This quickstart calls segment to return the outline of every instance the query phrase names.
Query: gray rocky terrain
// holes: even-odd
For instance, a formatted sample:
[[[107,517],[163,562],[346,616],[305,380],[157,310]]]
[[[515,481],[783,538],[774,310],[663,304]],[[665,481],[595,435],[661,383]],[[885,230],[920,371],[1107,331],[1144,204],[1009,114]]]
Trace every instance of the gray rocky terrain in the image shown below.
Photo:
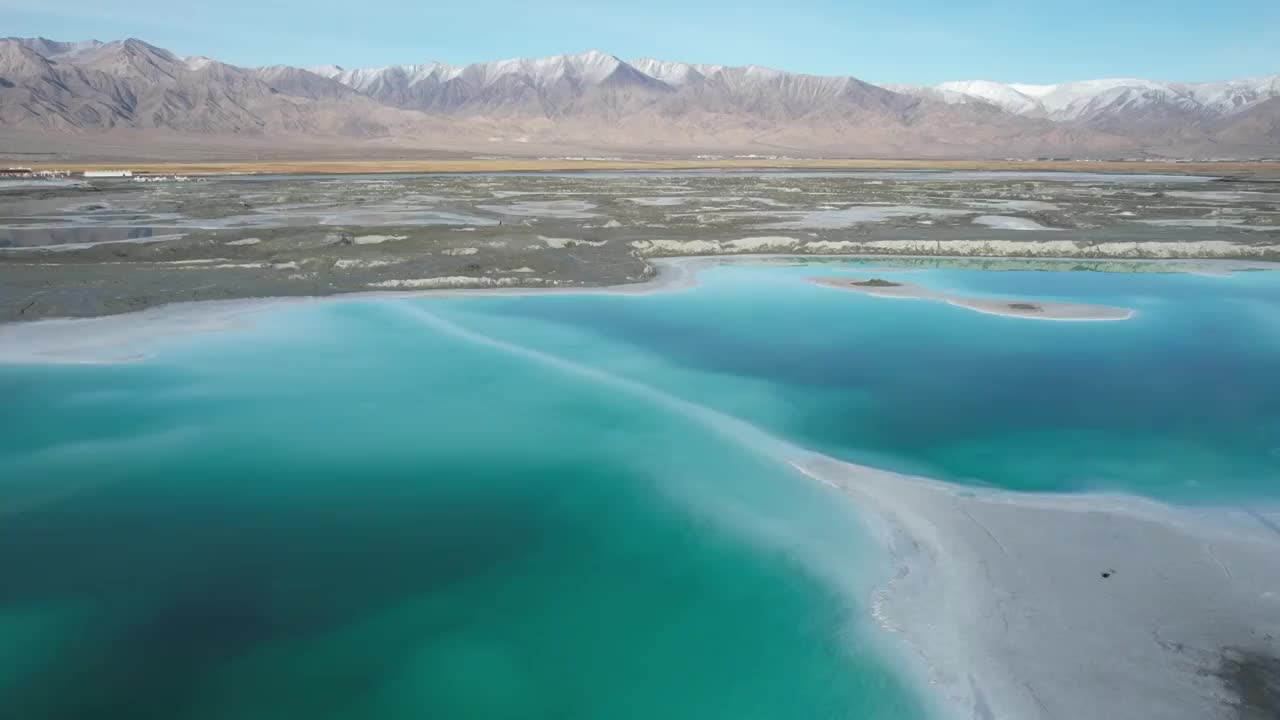
[[[0,182],[0,321],[111,314],[179,301],[450,288],[566,288],[642,282],[655,274],[650,259],[659,257],[756,254],[819,255],[890,255],[920,263],[961,262],[996,268],[1016,257],[1097,269],[1111,267],[1160,269],[1159,260],[1192,258],[1254,262],[1280,260],[1280,189],[1275,184],[1177,176],[1125,176],[1075,173],[866,172],[862,173],[674,173],[319,176],[226,176],[197,181],[141,183],[125,180]]]

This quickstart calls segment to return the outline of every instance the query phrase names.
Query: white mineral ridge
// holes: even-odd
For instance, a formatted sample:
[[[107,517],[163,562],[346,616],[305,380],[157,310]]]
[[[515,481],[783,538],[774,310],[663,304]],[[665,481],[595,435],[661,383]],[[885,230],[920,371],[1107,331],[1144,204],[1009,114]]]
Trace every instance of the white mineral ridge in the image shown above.
[[[368,287],[406,289],[451,288],[515,285],[516,280],[512,278],[502,278],[458,276],[441,276],[437,277],[388,280],[370,283]]]
[[[848,227],[855,224],[879,222],[892,218],[927,216],[932,217],[942,217],[974,214],[973,211],[932,207],[910,206],[853,206],[841,209],[792,212],[779,212],[777,216],[791,219],[767,224],[763,227],[776,228],[811,228],[815,229]]]
[[[999,239],[938,241],[934,240],[805,240],[784,236],[759,236],[726,241],[659,239],[633,241],[628,244],[640,254],[646,256],[685,255],[714,255],[759,252],[843,253],[892,255],[903,254],[937,254],[966,257],[1027,257],[1050,258],[1075,257],[1173,259],[1250,257],[1264,257],[1280,252],[1280,244],[1245,244],[1219,240],[1181,241],[1104,242],[1082,247],[1072,240],[1023,240]]]
[[[1051,231],[1057,229],[1044,226],[1032,220],[1018,217],[983,215],[973,219],[973,224],[999,229],[1019,231]]]
[[[795,248],[800,241],[793,237],[781,236],[758,236],[725,241],[723,246],[735,252],[765,252],[771,250],[787,250]]]
[[[1280,233],[1280,225],[1259,225],[1245,224],[1244,220],[1237,218],[1212,218],[1177,218],[1155,219],[1142,219],[1135,221],[1144,224],[1165,227],[1219,227],[1255,231],[1267,231]]]
[[[539,236],[537,238],[549,247],[555,249],[561,249],[578,245],[586,245],[596,247],[603,246],[606,241],[590,241],[581,239]]]
[[[358,245],[380,244],[387,242],[406,240],[408,236],[400,235],[378,235],[365,235],[354,237],[353,242]]]
[[[380,259],[370,259],[366,260],[358,259],[340,259],[334,262],[334,267],[340,269],[367,268],[372,268],[385,267],[390,265],[397,264],[400,260]]]

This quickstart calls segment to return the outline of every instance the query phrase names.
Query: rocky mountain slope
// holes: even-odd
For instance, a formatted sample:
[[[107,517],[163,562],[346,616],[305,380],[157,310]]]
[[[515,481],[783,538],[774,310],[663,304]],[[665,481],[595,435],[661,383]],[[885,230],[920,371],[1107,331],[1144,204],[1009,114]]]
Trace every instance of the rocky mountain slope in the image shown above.
[[[402,147],[536,154],[549,148],[615,152],[964,157],[1141,155],[1237,157],[1280,155],[1280,76],[1218,83],[1182,84],[1134,80],[1103,80],[1047,86],[958,81],[933,87],[871,85],[852,77],[822,77],[761,68],[686,64],[645,58],[627,62],[603,52],[490,62],[458,67],[438,63],[346,70],[335,66],[240,68],[203,57],[182,58],[136,39],[103,43],[13,38],[0,40],[0,138],[25,138],[56,146],[59,138],[103,133],[145,138],[149,133],[191,139],[301,141],[334,145],[372,143]]]
[[[934,87],[896,86],[894,91],[953,104],[988,103],[1021,117],[1049,119],[1059,125],[1122,136],[1145,142],[1146,147],[1198,145],[1211,155],[1217,145],[1223,151],[1240,153],[1246,146],[1261,154],[1276,154],[1280,144],[1280,74],[1264,77],[1204,83],[1172,83],[1131,78],[1105,79],[1045,85],[968,81],[946,82]]]

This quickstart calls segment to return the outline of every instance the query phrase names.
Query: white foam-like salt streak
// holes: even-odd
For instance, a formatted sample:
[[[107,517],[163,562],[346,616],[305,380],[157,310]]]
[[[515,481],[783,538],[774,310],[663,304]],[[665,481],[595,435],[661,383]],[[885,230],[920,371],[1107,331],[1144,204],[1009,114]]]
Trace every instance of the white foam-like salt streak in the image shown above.
[[[832,551],[813,543],[793,543],[793,549],[803,549],[800,559],[859,604],[869,599],[869,616],[879,628],[904,640],[887,651],[905,659],[908,646],[920,657],[904,666],[924,684],[940,686],[922,699],[928,705],[946,702],[946,715],[959,711],[977,718],[1011,717],[1050,718],[1051,711],[1037,708],[1038,698],[1047,694],[1067,713],[1111,706],[1130,710],[1164,694],[1161,708],[1183,707],[1179,718],[1204,717],[1203,688],[1182,691],[1180,687],[1197,669],[1185,662],[1162,660],[1136,682],[1143,689],[1081,688],[1081,692],[1054,690],[1053,677],[1078,684],[1080,661],[1113,661],[1090,655],[1098,649],[1086,639],[1064,654],[1045,653],[1046,665],[1024,669],[1017,658],[1045,644],[1065,641],[1054,627],[1018,629],[1005,656],[996,651],[999,621],[1014,623],[1005,613],[1034,613],[1041,602],[1052,611],[1056,581],[1023,581],[1018,557],[1035,558],[1049,550],[1044,562],[1062,562],[1064,540],[1102,520],[1124,547],[1114,547],[1107,532],[1079,546],[1081,557],[1071,562],[1091,570],[1095,555],[1107,555],[1143,581],[1142,553],[1131,538],[1148,533],[1171,542],[1208,542],[1241,570],[1256,569],[1257,553],[1275,545],[1274,529],[1214,525],[1200,517],[1153,501],[1123,496],[1040,496],[1004,491],[972,491],[939,482],[843,463],[787,442],[749,423],[628,378],[468,329],[419,307],[400,302],[395,307],[433,330],[633,394],[695,421],[751,453],[858,499],[863,519],[888,548],[897,570],[880,588],[868,593],[859,583],[849,562],[832,564]],[[1142,617],[1152,598],[1138,589],[1136,597],[1112,609],[1115,621],[1092,615],[1091,605],[1072,606],[1072,622],[1094,622],[1098,638],[1125,633],[1125,643],[1141,643],[1145,629]],[[1151,571],[1174,592],[1204,580],[1205,564],[1182,560],[1176,547],[1168,559],[1151,549]],[[776,540],[781,518],[730,513],[731,521]],[[1147,649],[1114,648],[1122,672],[1139,672]],[[1245,602],[1240,611],[1253,618],[1266,609],[1233,586],[1230,602]],[[1042,523],[1045,535],[1009,532],[1026,513],[1026,521]],[[993,532],[1010,533],[1016,557],[983,522],[1007,523]],[[1005,593],[1032,598],[1024,609],[1001,599]],[[982,585],[997,572],[1005,588]],[[1063,568],[1078,579],[1081,567]],[[1188,612],[1200,612],[1194,601],[1188,600]],[[1070,582],[1063,589],[1079,592]],[[1148,679],[1156,690],[1142,686]]]
[[[777,437],[743,420],[682,398],[649,385],[546,352],[481,333],[446,319],[418,305],[407,302],[388,302],[386,306],[439,333],[622,391],[696,422],[715,434],[731,442],[748,454],[771,461],[784,471],[802,477],[811,477],[799,464],[815,457],[815,453]],[[785,547],[795,551],[809,571],[824,579],[828,585],[842,592],[851,604],[861,604],[872,590],[873,579],[860,576],[852,559],[858,548],[835,547],[817,537],[812,528],[758,509],[726,508],[701,508],[713,512],[750,538],[762,539],[769,548]],[[838,485],[827,483],[838,492]]]
[[[737,442],[757,454],[791,467],[793,461],[809,456],[811,452],[774,436],[738,418],[711,409],[665,392],[648,385],[545,352],[489,336],[457,324],[414,304],[401,302],[387,304],[437,331],[476,344],[529,360],[640,396],[697,421],[721,435]]]

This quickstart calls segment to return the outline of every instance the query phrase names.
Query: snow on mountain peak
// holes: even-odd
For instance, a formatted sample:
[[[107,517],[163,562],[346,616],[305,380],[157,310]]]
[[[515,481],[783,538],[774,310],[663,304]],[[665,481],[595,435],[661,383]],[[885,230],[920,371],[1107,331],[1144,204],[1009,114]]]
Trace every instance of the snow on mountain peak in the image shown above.
[[[757,78],[772,79],[787,74],[782,71],[776,69],[755,65],[748,65],[744,68],[746,76]]]
[[[341,66],[331,64],[308,67],[304,69],[314,74],[331,79],[335,79],[345,71]]]
[[[1178,89],[1204,106],[1221,113],[1228,113],[1262,100],[1274,97],[1280,97],[1280,74],[1268,76],[1224,81],[1176,85]]]
[[[592,84],[601,82],[614,73],[624,62],[612,55],[596,50],[592,50],[578,55],[565,56],[565,60],[579,78]]]
[[[538,85],[548,84],[567,77],[590,85],[602,82],[624,64],[618,58],[598,50],[592,50],[581,54],[552,56],[540,58],[516,58],[480,63],[459,67],[437,62],[415,65],[394,65],[382,67],[344,70],[333,65],[314,69],[317,73],[337,80],[357,90],[364,90],[380,83],[392,82],[409,86],[428,79],[445,82],[461,77],[484,88],[507,76],[519,76]]]
[[[955,81],[942,83],[932,88],[890,87],[900,92],[930,97],[954,104],[979,100],[990,103],[1012,113],[1055,120],[1076,120],[1110,112],[1133,111],[1159,104],[1189,112],[1230,113],[1271,97],[1280,97],[1280,75],[1260,78],[1210,83],[1168,83],[1137,78],[1109,78],[1052,84],[1003,83],[991,81]]]
[[[888,90],[952,104],[985,103],[1014,114],[1057,121],[1086,119],[1112,113],[1159,108],[1156,113],[1178,112],[1228,114],[1280,95],[1280,75],[1210,83],[1168,83],[1135,78],[1108,78],[1052,84],[1008,83],[985,80],[948,81],[931,87],[907,85],[883,85]],[[443,83],[458,80],[472,87],[485,88],[509,77],[519,83],[542,87],[564,80],[583,85],[598,85],[625,67],[674,88],[716,77],[733,84],[773,81],[790,75],[783,71],[752,65],[739,67],[666,61],[644,57],[627,62],[598,49],[581,53],[532,58],[512,58],[457,67],[438,62],[345,70],[335,65],[312,67],[311,71],[365,93],[376,89],[407,88],[424,81]],[[188,67],[202,66],[203,58],[187,58]]]
[[[628,62],[630,65],[642,73],[662,82],[678,87],[704,76],[695,66],[686,63],[657,60],[653,58],[640,58]]]
[[[352,88],[363,92],[373,87],[387,84],[409,86],[433,77],[440,81],[446,81],[457,77],[464,69],[437,62],[432,62],[423,64],[393,65],[380,67],[345,70],[337,66],[323,66],[312,71],[338,81]]]
[[[559,55],[533,59],[519,58],[481,64],[486,85],[505,75],[518,74],[527,76],[540,84],[554,82],[564,77],[570,77],[591,84],[602,82],[622,65],[622,61],[612,55],[596,50],[574,55]]]
[[[942,83],[936,86],[936,90],[982,99],[1007,111],[1018,114],[1032,114],[1042,109],[1032,93],[1025,92],[1019,86],[990,81],[975,80],[971,81],[952,81]]]

